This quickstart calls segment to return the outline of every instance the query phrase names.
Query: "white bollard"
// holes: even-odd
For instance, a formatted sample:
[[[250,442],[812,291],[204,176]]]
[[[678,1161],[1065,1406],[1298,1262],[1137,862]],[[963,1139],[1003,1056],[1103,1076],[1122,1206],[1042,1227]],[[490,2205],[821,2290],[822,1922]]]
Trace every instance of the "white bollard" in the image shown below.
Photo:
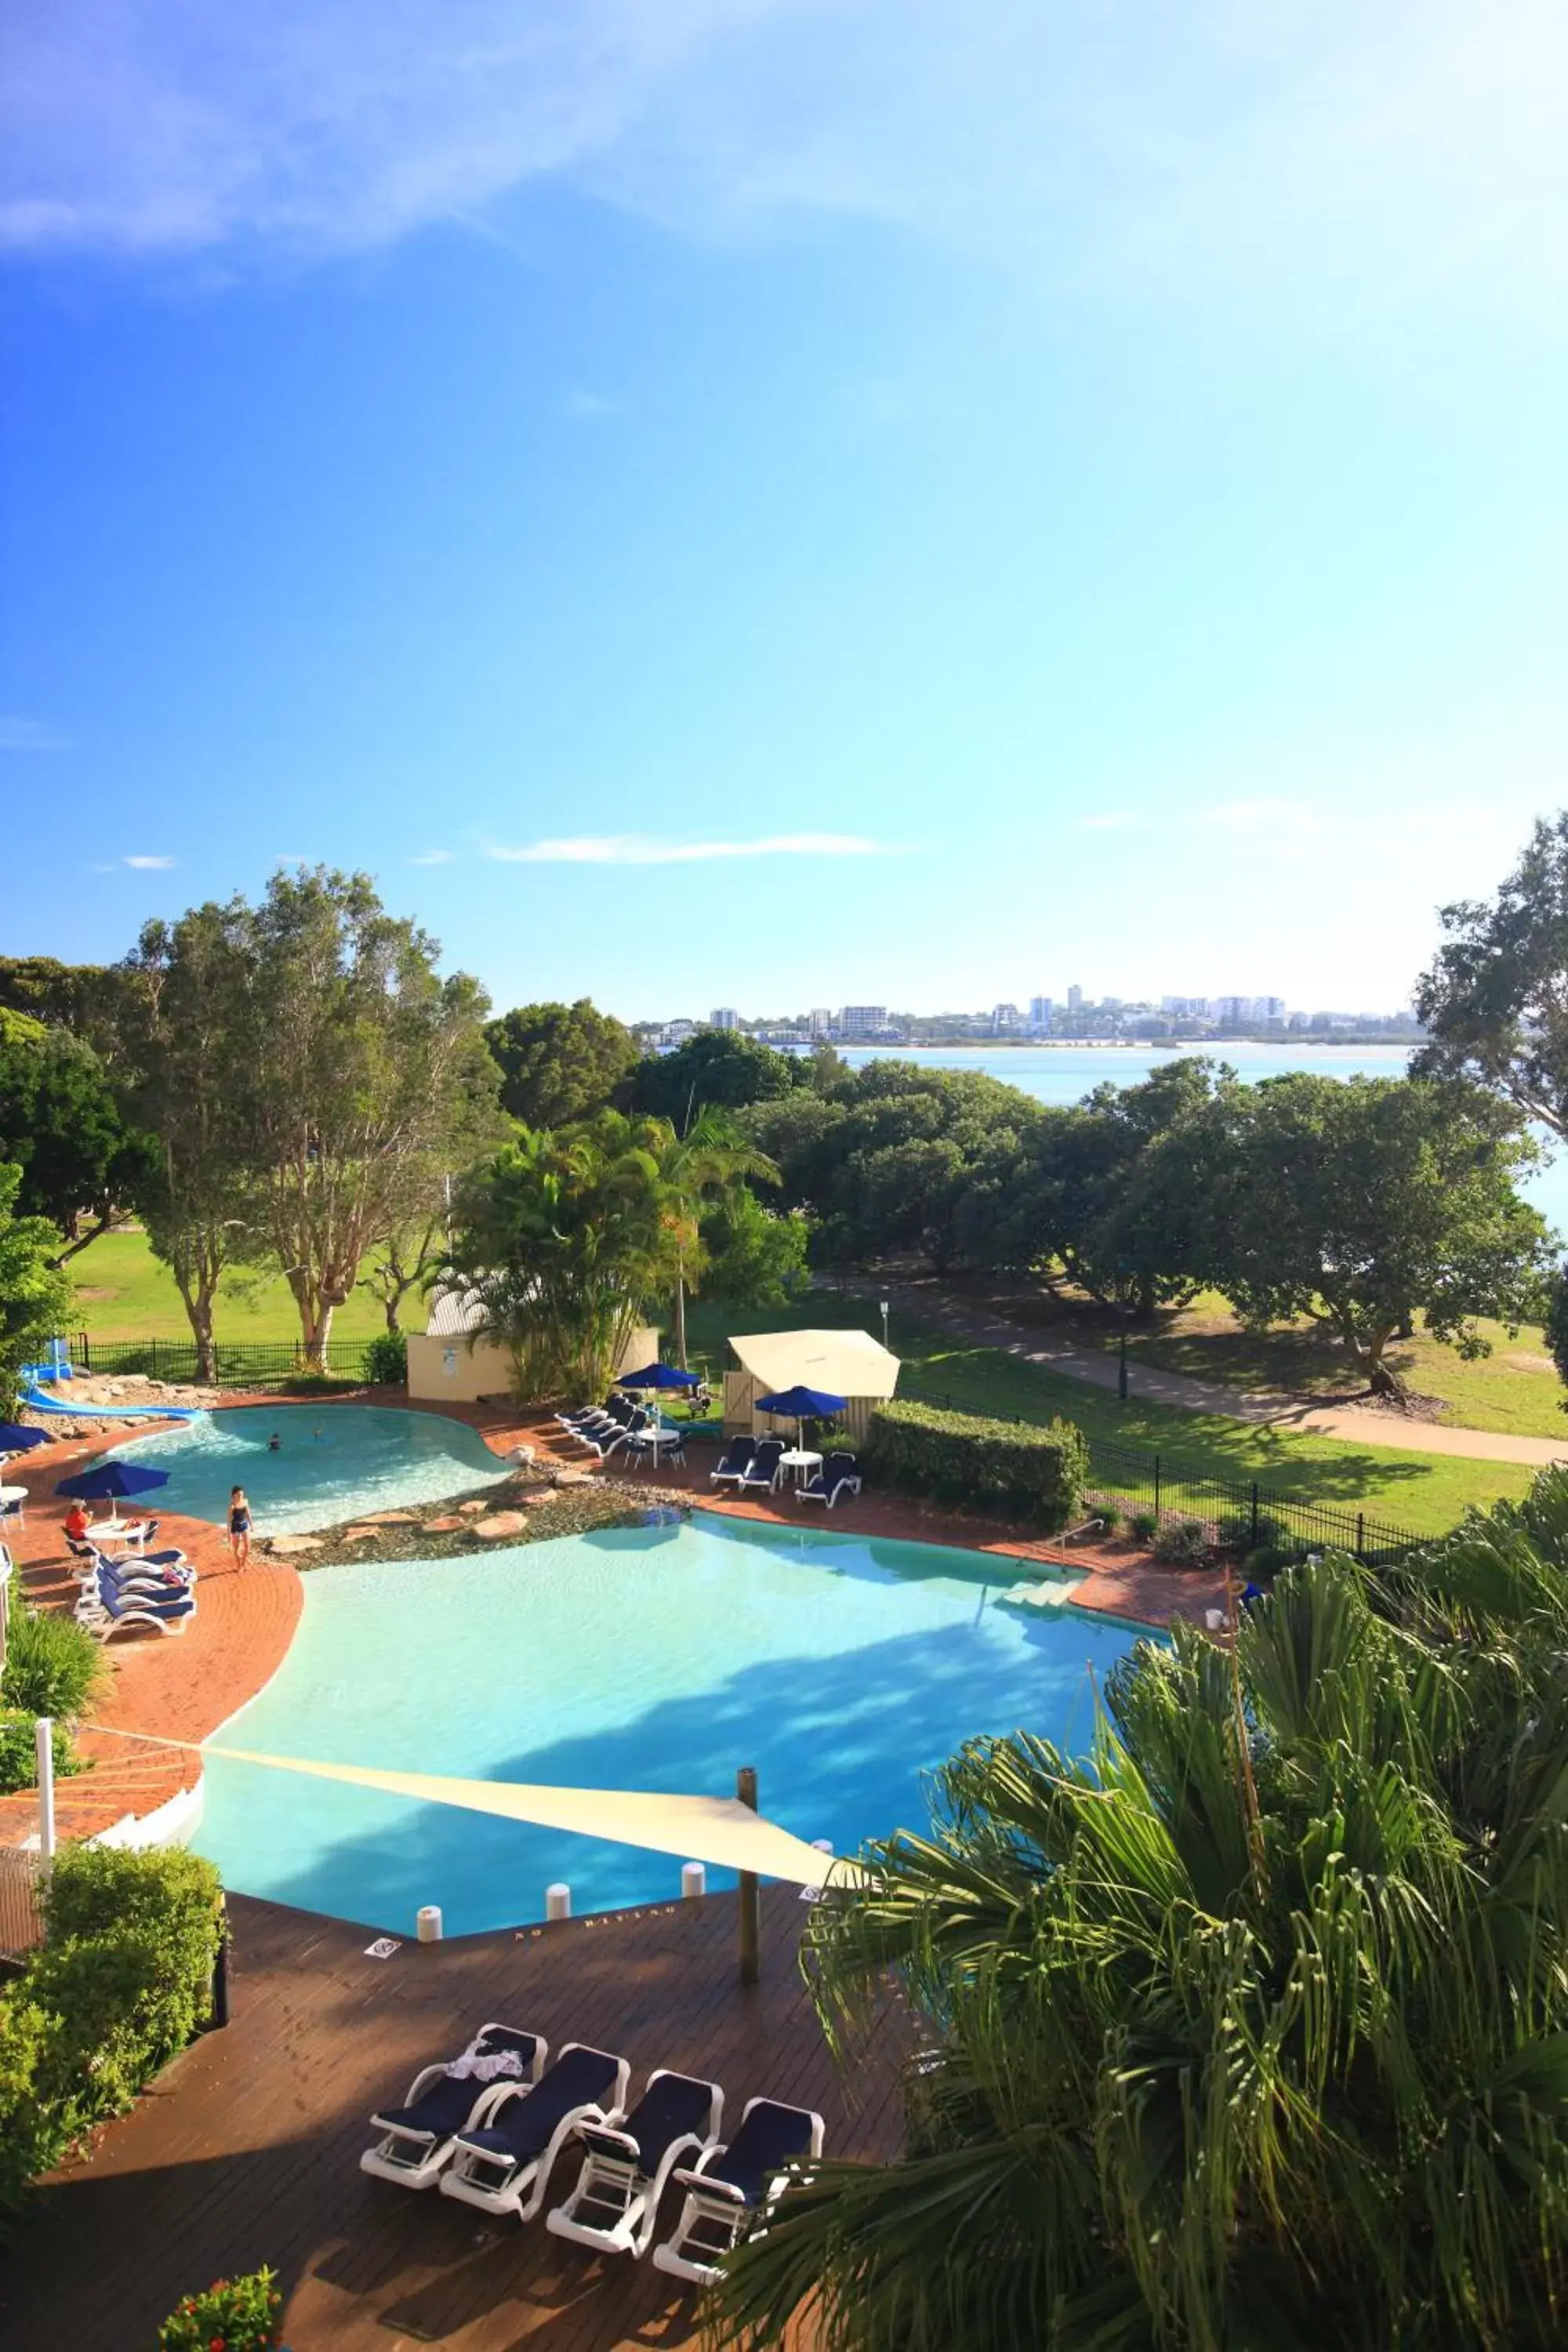
[[[1224,1630],[1226,1624],[1226,1615],[1224,1611],[1211,1608],[1205,1610],[1205,1616],[1206,1628],[1213,1632]]]
[[[565,1920],[571,1917],[571,1890],[568,1884],[557,1881],[547,1887],[545,1896],[547,1921]]]
[[[681,1895],[683,1898],[695,1898],[704,1896],[706,1890],[706,1876],[705,1864],[698,1860],[683,1864],[681,1873]]]
[[[53,1724],[49,1717],[38,1717],[35,1726],[36,1755],[39,1805],[39,1853],[41,1862],[47,1864],[52,1860],[56,1848],[56,1832],[52,1737]]]
[[[420,1943],[430,1943],[443,1938],[443,1916],[440,1906],[432,1905],[420,1907],[416,1916],[416,1937]]]

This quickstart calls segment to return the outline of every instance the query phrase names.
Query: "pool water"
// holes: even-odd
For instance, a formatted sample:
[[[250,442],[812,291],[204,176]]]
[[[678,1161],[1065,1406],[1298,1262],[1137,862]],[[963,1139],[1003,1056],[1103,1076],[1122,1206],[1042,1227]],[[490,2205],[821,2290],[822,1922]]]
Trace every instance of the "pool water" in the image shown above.
[[[114,1449],[115,1454],[169,1474],[169,1486],[149,1498],[148,1505],[220,1523],[226,1519],[230,1488],[240,1484],[249,1498],[256,1534],[300,1533],[342,1522],[357,1514],[434,1502],[509,1475],[475,1430],[444,1416],[383,1407],[282,1404],[215,1411],[181,1428],[131,1441]],[[282,1442],[275,1453],[268,1443],[275,1433]]]
[[[866,1837],[925,1823],[921,1775],[973,1735],[1025,1727],[1081,1750],[1093,1728],[1094,1685],[1138,1637],[1139,1628],[1084,1612],[998,1606],[999,1592],[1031,1575],[1024,1565],[934,1547],[698,1517],[665,1526],[613,1529],[468,1558],[326,1568],[306,1577],[304,1614],[283,1667],[218,1740],[277,1754],[441,1774],[602,1788],[732,1795],[737,1766],[758,1768],[762,1811],[800,1835],[851,1851]],[[419,1906],[438,1903],[449,1935],[542,1918],[545,1886],[564,1879],[579,1913],[676,1895],[681,1859],[207,1757],[205,1820],[195,1841],[235,1889],[410,1935]]]

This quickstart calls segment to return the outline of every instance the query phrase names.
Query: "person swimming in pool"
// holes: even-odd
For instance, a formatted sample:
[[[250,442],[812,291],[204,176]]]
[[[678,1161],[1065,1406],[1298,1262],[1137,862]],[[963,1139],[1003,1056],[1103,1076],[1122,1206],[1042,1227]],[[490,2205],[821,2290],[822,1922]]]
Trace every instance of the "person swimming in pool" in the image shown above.
[[[281,1438],[279,1433],[274,1430],[269,1438],[268,1444],[268,1450],[273,1452],[281,1450]]]
[[[252,1519],[247,1497],[242,1486],[237,1485],[231,1488],[228,1512],[227,1529],[230,1547],[237,1567],[242,1570],[247,1567],[251,1541]]]

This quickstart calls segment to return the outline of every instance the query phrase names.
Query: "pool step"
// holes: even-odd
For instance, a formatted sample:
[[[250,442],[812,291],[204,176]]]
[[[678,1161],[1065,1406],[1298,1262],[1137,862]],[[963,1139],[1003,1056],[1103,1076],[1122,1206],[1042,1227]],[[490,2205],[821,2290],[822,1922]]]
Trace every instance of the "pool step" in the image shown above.
[[[1068,1577],[1048,1579],[1031,1586],[1016,1586],[998,1596],[1002,1601],[1035,1609],[1058,1608],[1071,1603],[1079,1591],[1081,1580]]]

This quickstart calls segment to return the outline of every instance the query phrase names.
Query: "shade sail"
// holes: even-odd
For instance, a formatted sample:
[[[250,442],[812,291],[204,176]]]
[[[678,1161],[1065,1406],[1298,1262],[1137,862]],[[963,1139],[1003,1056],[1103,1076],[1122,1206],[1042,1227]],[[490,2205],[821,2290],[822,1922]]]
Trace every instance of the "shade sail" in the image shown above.
[[[411,1773],[291,1758],[208,1744],[202,1754],[340,1781],[416,1801],[446,1804],[524,1823],[558,1829],[810,1886],[820,1886],[830,1871],[837,1885],[858,1879],[857,1865],[841,1863],[732,1799],[639,1791],[585,1790]]]
[[[866,1333],[856,1330],[818,1329],[731,1337],[729,1343],[743,1369],[769,1391],[781,1391],[797,1384],[840,1394],[845,1399],[880,1399],[893,1396],[900,1367],[900,1360]]]

